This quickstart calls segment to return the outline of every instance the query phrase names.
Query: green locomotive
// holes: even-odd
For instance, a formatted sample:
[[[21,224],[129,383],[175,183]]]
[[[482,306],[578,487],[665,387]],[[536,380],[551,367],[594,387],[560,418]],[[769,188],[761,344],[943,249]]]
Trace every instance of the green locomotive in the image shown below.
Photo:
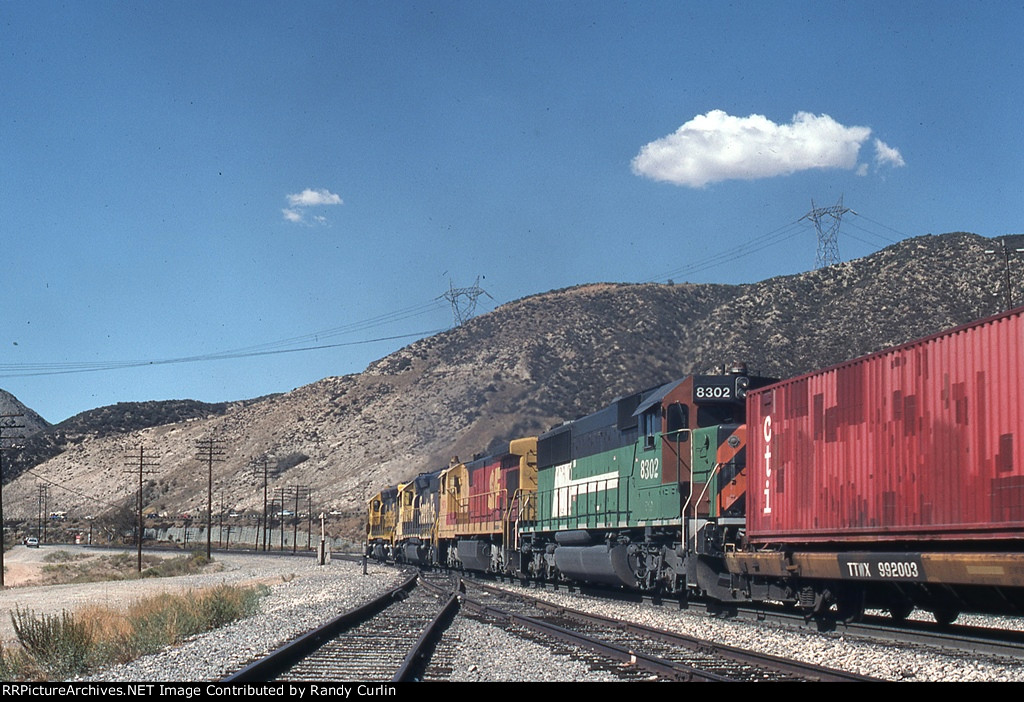
[[[520,528],[524,570],[532,575],[678,592],[709,577],[717,577],[722,549],[736,538],[744,523],[745,493],[745,399],[747,390],[768,384],[771,379],[750,376],[741,365],[722,375],[695,375],[619,399],[603,410],[555,428],[538,438],[538,483],[535,521]]]

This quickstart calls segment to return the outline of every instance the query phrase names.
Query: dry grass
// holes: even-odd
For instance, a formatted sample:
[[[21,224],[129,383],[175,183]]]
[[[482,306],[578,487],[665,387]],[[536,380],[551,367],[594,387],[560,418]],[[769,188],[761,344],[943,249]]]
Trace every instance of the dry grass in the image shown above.
[[[190,636],[223,626],[257,611],[259,598],[268,591],[265,587],[249,588],[222,585],[213,588],[181,594],[162,594],[139,600],[123,611],[96,606],[88,607],[74,614],[64,612],[60,615],[37,615],[29,610],[16,610],[11,616],[21,648],[16,650],[0,650],[0,677],[4,680],[63,680],[116,663],[126,662],[180,643]]]
[[[93,556],[83,555],[73,556],[65,551],[57,551],[46,556],[47,565],[42,566],[41,577],[33,580],[32,585],[52,585],[130,579],[140,577],[166,577],[198,573],[209,567],[211,563],[200,552],[168,558],[163,558],[148,554],[143,554],[143,569],[140,575],[137,571],[137,555],[126,552],[111,555]]]

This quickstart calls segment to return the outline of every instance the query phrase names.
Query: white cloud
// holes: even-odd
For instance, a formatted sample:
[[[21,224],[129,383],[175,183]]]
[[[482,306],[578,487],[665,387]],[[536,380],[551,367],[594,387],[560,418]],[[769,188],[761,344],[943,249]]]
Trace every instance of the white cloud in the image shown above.
[[[750,180],[791,174],[802,170],[834,168],[852,170],[858,168],[859,150],[871,135],[871,128],[859,126],[844,126],[829,116],[798,112],[790,124],[778,125],[762,115],[734,117],[721,110],[713,110],[704,115],[698,115],[669,135],[645,145],[632,162],[632,171],[638,175],[697,189],[711,183],[733,179]],[[899,152],[876,139],[876,164],[904,165]]]
[[[342,198],[326,189],[315,190],[306,188],[303,192],[285,195],[290,207],[282,210],[283,216],[287,221],[295,223],[306,223],[305,208],[319,206],[343,205]],[[313,216],[313,221],[319,224],[327,224],[327,218],[321,215]]]
[[[303,207],[323,205],[338,205],[343,204],[341,197],[325,189],[314,190],[307,188],[300,193],[287,195],[287,199],[292,207]]]
[[[875,138],[874,143],[876,151],[875,160],[877,166],[887,165],[891,165],[895,167],[902,167],[906,165],[904,160],[899,150],[889,146],[879,139]]]

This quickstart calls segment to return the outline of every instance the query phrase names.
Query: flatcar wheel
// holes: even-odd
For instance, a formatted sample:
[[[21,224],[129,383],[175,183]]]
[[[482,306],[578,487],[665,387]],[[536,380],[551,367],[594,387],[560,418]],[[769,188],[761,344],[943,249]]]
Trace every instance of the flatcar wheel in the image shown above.
[[[933,612],[933,616],[936,622],[940,625],[948,625],[954,622],[960,614],[959,610],[953,607],[938,607]]]
[[[915,606],[910,602],[903,602],[901,603],[893,604],[888,607],[888,610],[892,619],[897,622],[902,622],[906,620],[912,612]]]
[[[853,589],[843,589],[838,592],[836,598],[836,619],[846,623],[860,621],[863,617],[865,606],[865,598],[863,590]]]

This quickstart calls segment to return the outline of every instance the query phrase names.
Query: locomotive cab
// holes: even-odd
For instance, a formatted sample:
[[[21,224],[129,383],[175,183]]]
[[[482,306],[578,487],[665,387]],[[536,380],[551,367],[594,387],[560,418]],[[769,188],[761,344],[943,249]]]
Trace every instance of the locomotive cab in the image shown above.
[[[380,561],[385,561],[394,557],[393,551],[398,508],[397,499],[398,487],[387,487],[368,501],[367,512],[367,529],[365,554]]]

